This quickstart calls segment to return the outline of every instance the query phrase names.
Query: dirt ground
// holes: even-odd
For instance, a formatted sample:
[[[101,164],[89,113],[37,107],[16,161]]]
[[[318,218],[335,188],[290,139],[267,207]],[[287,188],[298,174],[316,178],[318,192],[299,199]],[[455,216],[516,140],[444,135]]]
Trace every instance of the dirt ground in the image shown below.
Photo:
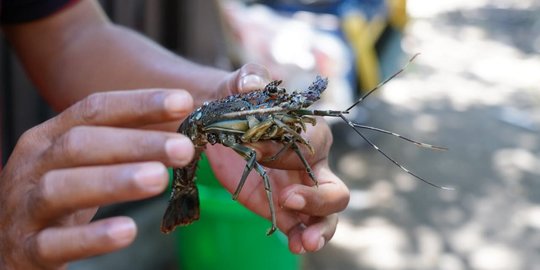
[[[367,116],[366,124],[396,132],[425,142],[448,147],[447,152],[429,151],[387,135],[365,132],[385,152],[415,173],[437,184],[454,187],[454,191],[439,190],[419,181],[388,161],[344,126],[334,126],[335,144],[332,154],[332,164],[351,189],[351,203],[341,217],[338,229],[328,248],[306,257],[304,269],[536,269],[540,264],[540,177],[540,56],[540,1],[502,1],[464,0],[450,2],[410,0],[408,8],[412,18],[406,30],[402,45],[407,55],[422,53],[407,70],[364,104],[362,117]]]

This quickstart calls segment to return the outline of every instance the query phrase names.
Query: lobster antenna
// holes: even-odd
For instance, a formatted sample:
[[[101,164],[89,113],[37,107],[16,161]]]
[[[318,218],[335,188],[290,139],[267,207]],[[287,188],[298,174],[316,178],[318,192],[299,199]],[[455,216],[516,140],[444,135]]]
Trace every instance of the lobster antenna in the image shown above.
[[[359,128],[366,129],[382,133],[394,136],[406,141],[410,142],[416,145],[417,146],[427,148],[434,150],[444,151],[448,150],[448,148],[440,146],[433,145],[417,141],[401,135],[393,132],[378,128],[370,126],[363,125],[352,122],[350,122],[353,126]]]
[[[390,157],[377,146],[366,137],[356,128],[354,123],[349,120],[341,113],[339,115],[340,119],[341,118],[350,126],[352,127],[355,132],[359,135],[371,146],[386,158],[408,174],[434,187],[445,190],[454,190],[454,188],[450,187],[441,186],[433,183],[415,174],[399,163]]]
[[[360,103],[371,94],[380,88],[388,82],[403,72],[408,66],[420,53],[416,53],[416,54],[412,56],[404,66],[398,71],[380,83],[374,88],[365,94],[352,105],[344,111],[348,112],[353,108]]]

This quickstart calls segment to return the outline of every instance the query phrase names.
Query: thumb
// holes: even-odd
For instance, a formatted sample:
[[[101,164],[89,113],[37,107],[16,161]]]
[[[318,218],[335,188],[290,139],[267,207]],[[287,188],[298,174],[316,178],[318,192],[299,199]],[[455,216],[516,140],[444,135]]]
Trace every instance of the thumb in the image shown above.
[[[270,75],[268,70],[263,66],[258,64],[252,63],[248,63],[243,66],[232,74],[233,75],[229,78],[228,87],[231,94],[243,93],[260,89],[263,89],[270,80]]]

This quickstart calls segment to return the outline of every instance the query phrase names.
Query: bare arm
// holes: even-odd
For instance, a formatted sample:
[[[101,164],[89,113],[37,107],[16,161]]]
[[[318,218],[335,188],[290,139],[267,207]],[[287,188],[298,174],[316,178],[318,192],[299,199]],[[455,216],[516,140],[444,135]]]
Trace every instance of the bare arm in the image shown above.
[[[72,7],[44,19],[28,23],[4,27],[7,36],[30,76],[48,102],[57,110],[61,110],[93,92],[123,89],[157,88],[179,88],[188,90],[193,96],[196,106],[205,100],[217,98],[218,89],[231,91],[221,85],[228,73],[220,70],[195,64],[175,55],[159,46],[150,40],[128,29],[112,24],[105,15],[95,0],[82,0]]]

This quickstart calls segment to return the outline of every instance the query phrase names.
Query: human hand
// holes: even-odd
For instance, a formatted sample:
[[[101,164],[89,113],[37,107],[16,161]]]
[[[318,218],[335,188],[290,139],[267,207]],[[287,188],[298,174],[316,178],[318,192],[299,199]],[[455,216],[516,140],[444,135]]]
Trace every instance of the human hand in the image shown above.
[[[318,124],[313,127],[309,127],[306,133],[302,135],[314,146],[315,154],[311,155],[304,147],[300,147],[319,183],[318,187],[315,187],[304,166],[294,151],[288,151],[280,156],[278,160],[270,162],[261,161],[276,154],[283,145],[275,142],[265,142],[249,145],[257,152],[257,160],[267,167],[266,170],[271,181],[274,202],[278,205],[276,211],[278,228],[289,237],[289,249],[295,253],[302,253],[306,251],[316,251],[322,248],[332,237],[336,229],[338,219],[336,214],[345,208],[349,200],[349,191],[343,182],[329,169],[328,160],[328,153],[333,140],[329,127],[323,119],[318,119]],[[245,165],[246,161],[229,148],[219,145],[208,147],[207,152],[209,160],[217,177],[226,189],[232,192],[235,190]],[[245,92],[256,89],[262,89],[268,80],[268,73],[262,67],[255,65],[247,65],[231,75],[226,84],[230,93]],[[256,213],[268,219],[271,217],[261,177],[253,172],[248,178],[237,200]]]
[[[155,89],[101,93],[92,95],[72,106],[54,118],[26,132],[19,140],[0,176],[0,269],[31,269],[40,268],[53,269],[65,267],[66,262],[117,250],[128,245],[134,240],[136,233],[135,223],[129,217],[116,217],[90,222],[99,206],[118,202],[136,200],[160,194],[166,187],[168,182],[167,166],[183,167],[192,159],[194,150],[191,141],[182,135],[171,132],[137,129],[148,124],[172,121],[180,122],[193,108],[192,97],[184,90],[161,90]]]

